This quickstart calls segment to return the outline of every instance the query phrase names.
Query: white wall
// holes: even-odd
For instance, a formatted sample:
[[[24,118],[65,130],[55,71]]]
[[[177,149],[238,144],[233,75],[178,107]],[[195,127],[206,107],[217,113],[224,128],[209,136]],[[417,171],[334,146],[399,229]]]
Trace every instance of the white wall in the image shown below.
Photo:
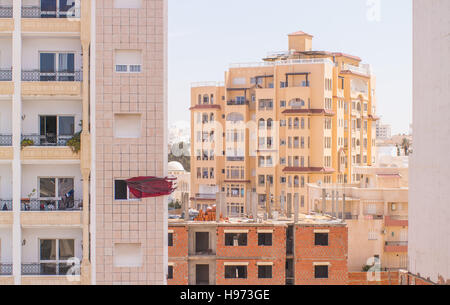
[[[448,58],[450,46],[450,0],[414,0],[413,5],[414,48],[413,69],[413,153],[410,159],[409,238],[409,271],[437,283],[440,275],[445,280],[450,282],[450,206],[449,201],[450,179],[450,124],[450,62]]]
[[[22,123],[22,134],[39,134],[40,130],[40,126],[39,115],[75,115],[75,132],[81,131],[81,127],[79,125],[82,118],[82,105],[81,101],[73,100],[58,100],[50,101],[28,100],[24,100],[23,103],[23,111],[22,113],[26,116]]]
[[[22,67],[23,70],[34,70],[39,69],[39,52],[66,51],[75,53],[75,70],[81,70],[82,63],[81,52],[81,43],[79,38],[24,38],[23,40]]]
[[[82,199],[82,185],[81,176],[80,165],[70,165],[66,164],[56,165],[33,165],[25,164],[22,168],[22,197],[25,197],[35,189],[39,192],[38,177],[63,177],[74,178],[74,182],[75,200]]]
[[[0,134],[12,134],[12,120],[11,122],[12,116],[12,101],[10,100],[0,100]]]
[[[12,185],[12,178],[11,180],[12,173],[12,169],[10,164],[0,164],[0,199],[9,200],[13,199],[12,198],[12,191],[11,193]]]
[[[12,67],[12,39],[8,38],[0,37],[0,69],[11,69]]]
[[[30,229],[25,227],[22,231],[22,240],[26,240],[25,245],[22,246],[22,263],[37,263],[39,260],[39,239],[75,239],[75,256],[81,260],[82,256],[82,230],[74,228],[36,228]]]
[[[0,258],[0,263],[12,263],[12,232],[11,228],[2,228],[4,227],[0,228],[0,240],[1,246],[0,244],[1,249]]]

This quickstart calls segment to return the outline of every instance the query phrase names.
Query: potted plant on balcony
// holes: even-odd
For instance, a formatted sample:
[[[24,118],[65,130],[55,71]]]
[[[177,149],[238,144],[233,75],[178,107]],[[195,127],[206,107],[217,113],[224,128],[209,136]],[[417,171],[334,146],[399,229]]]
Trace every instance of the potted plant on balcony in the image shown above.
[[[32,146],[34,145],[34,141],[30,139],[23,139],[21,142],[21,149],[23,149],[23,148],[28,146]]]
[[[79,133],[74,134],[72,138],[67,141],[66,145],[70,147],[74,153],[78,153],[80,151],[81,147],[81,132],[77,132]]]

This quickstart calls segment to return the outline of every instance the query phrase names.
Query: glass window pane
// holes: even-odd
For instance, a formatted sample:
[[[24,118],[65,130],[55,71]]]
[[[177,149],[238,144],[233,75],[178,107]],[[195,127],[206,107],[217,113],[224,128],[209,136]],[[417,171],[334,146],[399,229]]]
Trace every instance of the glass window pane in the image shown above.
[[[43,73],[51,73],[55,72],[55,54],[53,53],[40,53],[40,72]]]
[[[59,54],[59,56],[58,67],[60,72],[64,72],[73,73],[74,71],[74,54],[72,53],[61,53],[63,54]]]
[[[59,135],[69,135],[69,136],[74,134],[74,117],[59,117]]]
[[[73,197],[74,185],[74,179],[72,178],[59,178],[58,181],[59,184],[58,189],[58,197]]]
[[[126,181],[120,180],[116,180],[115,183],[115,200],[127,200],[127,186]]]
[[[71,258],[75,257],[74,241],[73,239],[70,239],[66,240],[59,240],[59,260],[67,260]]]
[[[56,240],[40,240],[40,260],[56,260]]]
[[[56,0],[41,0],[41,11],[56,11],[57,7],[56,2]]]
[[[66,12],[71,8],[75,6],[75,0],[59,0],[59,5],[61,13],[62,12]]]
[[[41,198],[55,198],[56,196],[56,187],[55,182],[56,184],[56,179],[54,178],[40,178],[40,185],[39,194]]]

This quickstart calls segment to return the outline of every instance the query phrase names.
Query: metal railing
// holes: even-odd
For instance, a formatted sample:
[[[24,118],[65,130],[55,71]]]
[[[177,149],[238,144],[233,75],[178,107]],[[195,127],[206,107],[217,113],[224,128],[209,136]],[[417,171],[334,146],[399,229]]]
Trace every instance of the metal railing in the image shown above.
[[[30,146],[67,146],[67,141],[71,139],[73,135],[66,136],[56,135],[49,135],[29,134],[24,134],[26,135],[22,135],[21,141],[28,140],[30,140],[34,143]]]
[[[12,81],[12,69],[0,69],[0,81]]]
[[[12,200],[0,200],[0,212],[5,211],[12,211]]]
[[[53,211],[81,211],[83,206],[82,200],[64,199],[31,199],[29,200],[22,200],[21,209],[23,211],[40,211],[44,212]]]
[[[385,244],[387,246],[408,246],[408,241],[386,241]]]
[[[334,65],[333,61],[328,58],[320,58],[316,59],[294,59],[282,61],[270,62],[266,62],[242,63],[233,63],[228,66],[231,68],[237,68],[258,67],[262,67],[281,66],[285,65],[306,64],[330,64],[334,66]]]
[[[42,72],[38,70],[22,70],[22,81],[33,82],[44,82],[48,81],[57,82],[82,82],[82,77],[83,71],[72,71],[68,72],[66,71],[46,72]]]
[[[11,6],[0,6],[0,18],[12,18],[13,16],[13,7]]]
[[[12,135],[10,135],[0,134],[0,146],[12,146]]]
[[[359,216],[360,215],[353,215],[350,213],[345,213],[345,220],[358,220]]]
[[[80,8],[76,7],[75,6],[66,10],[44,11],[42,11],[40,6],[23,6],[22,9],[22,18],[80,18],[80,12],[81,12]]]
[[[66,263],[23,263],[21,266],[21,274],[24,275],[35,275],[33,276],[40,275],[67,275],[69,270],[73,266]]]
[[[12,271],[13,265],[9,263],[8,264],[0,263],[0,276],[5,276],[12,275]]]
[[[237,105],[249,105],[249,101],[248,100],[244,101],[230,100],[228,102],[227,100],[227,104],[228,106]]]

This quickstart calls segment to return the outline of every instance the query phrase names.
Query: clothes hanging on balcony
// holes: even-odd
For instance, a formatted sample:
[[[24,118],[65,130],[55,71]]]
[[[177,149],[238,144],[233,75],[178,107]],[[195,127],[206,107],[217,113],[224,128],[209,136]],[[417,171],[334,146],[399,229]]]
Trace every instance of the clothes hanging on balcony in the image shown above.
[[[175,191],[176,187],[176,182],[177,178],[173,178],[165,177],[167,178],[149,177],[137,177],[125,181],[130,191],[135,197],[140,198],[149,198],[162,196],[169,195]]]

